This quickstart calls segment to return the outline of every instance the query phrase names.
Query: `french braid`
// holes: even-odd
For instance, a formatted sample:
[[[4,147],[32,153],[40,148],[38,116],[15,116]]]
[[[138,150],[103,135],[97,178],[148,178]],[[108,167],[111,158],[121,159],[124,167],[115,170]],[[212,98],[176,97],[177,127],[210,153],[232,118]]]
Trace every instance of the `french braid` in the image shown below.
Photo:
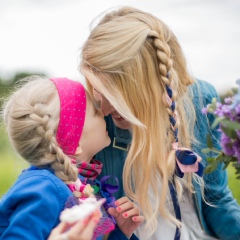
[[[159,64],[160,78],[166,87],[163,94],[162,99],[166,107],[166,109],[169,115],[169,117],[175,119],[175,120],[174,124],[171,120],[171,126],[174,131],[178,129],[179,123],[178,119],[177,118],[176,105],[173,108],[172,104],[176,104],[176,95],[177,95],[175,91],[174,90],[174,86],[177,85],[177,75],[172,66],[171,53],[169,46],[166,42],[165,42],[163,34],[159,34],[155,31],[154,30],[150,30],[148,35],[154,38],[154,46],[155,46],[157,50],[157,56],[159,60]],[[172,77],[175,76],[174,78]]]
[[[166,110],[169,116],[170,128],[168,132],[169,136],[171,136],[171,143],[178,142],[178,130],[179,122],[177,117],[176,104],[176,93],[173,87],[177,85],[177,75],[173,68],[172,63],[170,47],[165,41],[165,40],[161,30],[160,33],[150,29],[149,36],[153,38],[153,43],[156,49],[156,53],[159,63],[160,80],[164,83],[165,87],[162,97],[163,103],[165,104]],[[177,215],[177,219],[169,218],[174,221],[178,227],[176,230],[176,236],[180,236],[181,218],[179,207],[177,202],[176,193],[180,199],[183,190],[178,178],[174,175],[175,167],[175,151],[171,149],[167,159],[166,160],[168,164],[169,170],[173,177],[169,179],[169,186],[173,199],[171,199],[177,203],[174,206]],[[162,208],[160,205],[160,210],[162,213]]]
[[[48,165],[52,168],[57,176],[65,182],[77,180],[77,168],[71,163],[71,159],[63,153],[63,152],[58,146],[55,135],[59,119],[59,101],[55,85],[50,80],[35,76],[23,80],[21,81],[28,82],[15,92],[5,104],[3,115],[5,123],[11,142],[18,153],[27,161],[34,166],[42,167]]]

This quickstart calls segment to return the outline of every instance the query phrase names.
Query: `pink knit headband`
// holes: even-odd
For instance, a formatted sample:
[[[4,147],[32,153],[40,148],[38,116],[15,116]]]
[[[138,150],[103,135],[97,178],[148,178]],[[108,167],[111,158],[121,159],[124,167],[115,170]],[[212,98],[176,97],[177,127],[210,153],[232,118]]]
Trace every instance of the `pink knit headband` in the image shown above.
[[[52,78],[49,80],[53,81],[58,91],[60,102],[60,116],[59,123],[56,136],[57,141],[59,145],[62,149],[65,154],[70,155],[74,155],[78,146],[84,125],[86,109],[86,93],[84,88],[81,83],[65,78]]]

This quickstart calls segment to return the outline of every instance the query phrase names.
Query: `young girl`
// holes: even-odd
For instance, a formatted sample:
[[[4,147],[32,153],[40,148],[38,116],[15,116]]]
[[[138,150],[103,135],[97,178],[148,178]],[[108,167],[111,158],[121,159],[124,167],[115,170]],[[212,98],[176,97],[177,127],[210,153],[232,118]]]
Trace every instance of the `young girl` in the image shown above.
[[[96,176],[101,172],[102,163],[92,158],[96,153],[111,143],[109,138],[102,112],[96,109],[88,94],[80,83],[65,78],[47,79],[36,76],[29,79],[29,81],[14,93],[5,104],[3,111],[4,122],[11,142],[18,154],[30,163],[31,167],[23,171],[16,182],[0,201],[0,239],[47,239],[52,229],[58,225],[60,214],[65,208],[69,208],[77,204],[82,204],[91,197],[106,198],[101,218],[94,233],[90,232],[94,239],[114,229],[109,235],[109,239],[121,239],[136,238],[132,233],[143,220],[134,204],[126,198],[121,198],[116,202],[118,214],[115,219],[107,213],[108,208],[114,207],[115,203],[111,188],[106,182],[107,177],[99,181],[95,180]],[[98,216],[92,216],[84,222],[92,225],[92,232],[95,226],[92,222],[98,222]],[[114,227],[115,222],[129,224],[130,228]],[[74,234],[66,232],[59,239],[70,238]],[[79,239],[86,238],[86,233],[79,231]],[[53,235],[56,236],[56,230]]]

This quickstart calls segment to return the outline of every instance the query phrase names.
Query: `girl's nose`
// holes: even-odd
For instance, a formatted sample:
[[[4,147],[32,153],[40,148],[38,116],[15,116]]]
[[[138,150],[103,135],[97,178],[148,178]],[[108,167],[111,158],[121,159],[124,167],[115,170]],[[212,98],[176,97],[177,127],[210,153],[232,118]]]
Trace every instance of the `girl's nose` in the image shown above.
[[[98,114],[99,115],[103,118],[104,116],[103,111],[99,108],[97,108]]]

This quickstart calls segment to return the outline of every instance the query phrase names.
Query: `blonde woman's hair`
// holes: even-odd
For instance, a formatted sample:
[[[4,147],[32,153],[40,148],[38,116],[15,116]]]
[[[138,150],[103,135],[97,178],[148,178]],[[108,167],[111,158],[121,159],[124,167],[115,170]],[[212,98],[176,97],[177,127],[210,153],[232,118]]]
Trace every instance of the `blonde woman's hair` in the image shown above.
[[[76,181],[78,175],[77,168],[71,162],[70,158],[66,156],[58,145],[56,139],[56,131],[59,123],[60,103],[56,87],[53,82],[46,78],[43,78],[39,76],[26,77],[21,81],[23,85],[11,95],[4,105],[2,114],[6,128],[10,141],[17,153],[33,166],[42,167],[50,166],[58,177],[65,182],[72,181]]]
[[[193,128],[195,120],[195,114],[194,107],[188,92],[188,86],[195,82],[188,72],[185,58],[177,39],[170,29],[160,20],[148,13],[129,7],[124,7],[118,10],[108,13],[91,32],[82,49],[82,58],[80,70],[87,79],[91,79],[91,83],[102,93],[116,110],[127,120],[131,123],[133,133],[131,147],[125,162],[123,176],[123,183],[126,194],[133,200],[138,202],[146,220],[146,228],[150,230],[150,235],[156,230],[158,214],[180,226],[180,222],[167,209],[168,183],[173,180],[175,169],[175,153],[172,149],[172,143],[175,142],[169,117],[173,114],[167,103],[161,98],[166,92],[166,86],[170,86],[173,92],[173,99],[176,103],[176,109],[178,113],[178,120],[176,125],[179,129],[179,145],[190,148],[193,137]],[[192,174],[185,174],[185,185],[193,192]],[[179,199],[182,194],[182,186],[178,177],[174,178]],[[149,190],[153,191],[155,195],[155,201],[153,206],[148,196]],[[161,181],[161,190],[158,189],[157,179]]]

